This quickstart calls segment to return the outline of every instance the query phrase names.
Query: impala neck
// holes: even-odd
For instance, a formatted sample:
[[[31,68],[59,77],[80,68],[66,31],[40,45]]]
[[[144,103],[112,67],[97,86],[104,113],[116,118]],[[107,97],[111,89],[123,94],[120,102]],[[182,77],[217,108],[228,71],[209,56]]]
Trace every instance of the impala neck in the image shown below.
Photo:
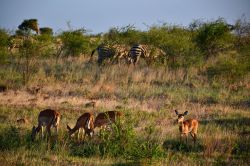
[[[184,124],[183,123],[183,121],[179,122],[178,123],[178,124],[181,128]]]

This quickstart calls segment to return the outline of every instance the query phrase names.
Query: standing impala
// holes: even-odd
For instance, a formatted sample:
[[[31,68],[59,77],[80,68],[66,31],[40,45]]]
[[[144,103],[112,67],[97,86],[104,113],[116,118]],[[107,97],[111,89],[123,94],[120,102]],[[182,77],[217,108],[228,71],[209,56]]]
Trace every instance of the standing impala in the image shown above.
[[[122,113],[118,111],[109,111],[107,112],[99,113],[96,118],[94,124],[95,129],[97,127],[105,128],[108,124],[109,125],[113,123],[115,123],[116,120],[121,116],[122,116]]]
[[[68,132],[70,136],[78,130],[78,141],[79,139],[80,131],[81,129],[84,130],[84,140],[87,133],[90,137],[93,135],[94,131],[94,115],[90,113],[85,113],[78,118],[74,128],[72,129],[67,125]],[[83,131],[82,132],[83,134]]]
[[[188,111],[186,111],[182,114],[179,114],[177,110],[175,110],[176,115],[178,116],[177,121],[179,126],[180,136],[181,136],[180,138],[185,135],[186,139],[186,144],[188,139],[188,134],[189,132],[192,137],[194,142],[194,146],[195,145],[197,138],[198,121],[195,119],[184,120],[184,116],[188,114]]]
[[[46,127],[47,131],[49,135],[50,136],[51,136],[51,132],[50,131],[51,127],[55,127],[56,133],[56,134],[58,133],[58,129],[60,120],[60,113],[54,110],[50,109],[45,109],[39,113],[38,120],[38,127],[33,126],[31,137],[33,142],[35,138],[37,133],[41,130],[42,132],[42,138],[44,135],[43,127]]]

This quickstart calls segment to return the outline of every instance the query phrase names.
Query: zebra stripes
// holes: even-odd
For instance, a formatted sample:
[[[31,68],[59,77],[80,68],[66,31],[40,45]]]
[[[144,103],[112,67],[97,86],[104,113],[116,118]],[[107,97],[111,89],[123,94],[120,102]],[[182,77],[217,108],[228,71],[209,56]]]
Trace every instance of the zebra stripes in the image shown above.
[[[148,56],[149,58],[148,50],[147,52],[147,47],[146,45],[136,44],[132,46],[129,52],[128,57],[128,62],[129,64],[133,63],[134,65],[139,61],[140,57],[144,58],[145,60]]]
[[[98,53],[98,59],[97,61],[100,66],[102,64],[104,60],[108,59],[113,63],[118,63],[120,59],[128,57],[127,56],[128,52],[128,48],[124,45],[120,45],[116,44],[111,46],[112,45],[104,44],[100,44],[97,48],[92,51],[91,56],[91,60],[96,50]]]
[[[128,64],[134,63],[133,64],[135,65],[139,60],[141,56],[144,60],[145,60],[148,65],[154,60],[161,56],[166,55],[164,51],[158,48],[152,46],[139,44],[136,44],[131,47],[131,48],[128,55]]]
[[[97,50],[98,54],[98,59],[97,61],[100,66],[104,61],[105,60],[109,60],[112,64],[116,63],[120,63],[120,62],[123,58],[129,64],[133,63],[134,65],[138,63],[140,57],[144,59],[148,65],[161,56],[165,56],[166,55],[163,50],[160,49],[153,46],[147,45],[137,44],[133,45],[129,50],[129,47],[125,45],[116,44],[112,45],[104,44],[100,44],[97,48],[92,51],[91,58],[90,60],[92,60],[93,55]]]

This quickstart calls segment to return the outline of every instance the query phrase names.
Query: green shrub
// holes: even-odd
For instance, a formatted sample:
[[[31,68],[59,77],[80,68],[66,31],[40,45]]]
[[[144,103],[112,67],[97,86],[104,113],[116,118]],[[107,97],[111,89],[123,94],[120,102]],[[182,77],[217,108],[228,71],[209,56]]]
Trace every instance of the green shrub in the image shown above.
[[[227,24],[223,19],[218,19],[218,20],[202,24],[197,31],[197,35],[195,36],[194,40],[199,48],[204,52],[207,58],[233,46],[233,42],[234,38],[231,32],[230,33],[230,29]]]
[[[173,68],[183,67],[187,68],[200,62],[200,54],[194,43],[192,41],[192,33],[188,30],[182,27],[178,26],[172,26],[165,25],[161,26],[155,26],[151,27],[147,34],[147,43],[149,43],[153,45],[162,49],[166,54],[165,58],[167,61],[169,66]]]
[[[8,56],[8,51],[7,51],[9,43],[9,36],[8,32],[4,29],[0,29],[0,64],[2,64],[6,63]]]
[[[86,36],[84,36],[85,31],[81,29],[77,30],[71,31],[66,31],[62,33],[59,37],[61,38],[63,46],[64,56],[78,56],[81,54],[88,53],[89,51],[89,45],[88,47],[89,42]]]

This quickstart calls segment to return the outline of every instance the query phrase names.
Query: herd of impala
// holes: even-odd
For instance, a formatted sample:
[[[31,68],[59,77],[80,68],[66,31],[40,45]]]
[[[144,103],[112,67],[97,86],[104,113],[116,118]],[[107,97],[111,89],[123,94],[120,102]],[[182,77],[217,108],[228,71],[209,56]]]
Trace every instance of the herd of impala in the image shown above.
[[[77,130],[78,132],[78,141],[79,139],[81,129],[83,134],[84,132],[84,140],[86,135],[90,137],[92,137],[94,133],[94,129],[97,127],[104,128],[111,124],[117,122],[115,121],[123,115],[121,112],[117,111],[109,111],[107,112],[103,112],[98,114],[96,118],[95,118],[93,114],[88,112],[81,115],[77,120],[75,126],[71,128],[67,125],[68,132],[70,136],[74,134]],[[49,136],[51,136],[51,130],[50,132],[51,127],[54,127],[57,135],[60,119],[60,113],[54,110],[50,109],[45,109],[39,113],[38,120],[38,127],[33,127],[31,136],[33,141],[35,138],[37,133],[41,131],[43,138],[44,132],[43,128],[45,127]],[[189,132],[191,136],[195,145],[197,138],[198,120],[194,119],[184,120],[184,116],[188,114],[188,111],[185,112],[181,114],[176,110],[175,111],[175,112],[178,118],[177,117],[177,122],[179,126],[180,136],[181,140],[184,135],[186,139],[186,143],[187,143],[187,139]]]

